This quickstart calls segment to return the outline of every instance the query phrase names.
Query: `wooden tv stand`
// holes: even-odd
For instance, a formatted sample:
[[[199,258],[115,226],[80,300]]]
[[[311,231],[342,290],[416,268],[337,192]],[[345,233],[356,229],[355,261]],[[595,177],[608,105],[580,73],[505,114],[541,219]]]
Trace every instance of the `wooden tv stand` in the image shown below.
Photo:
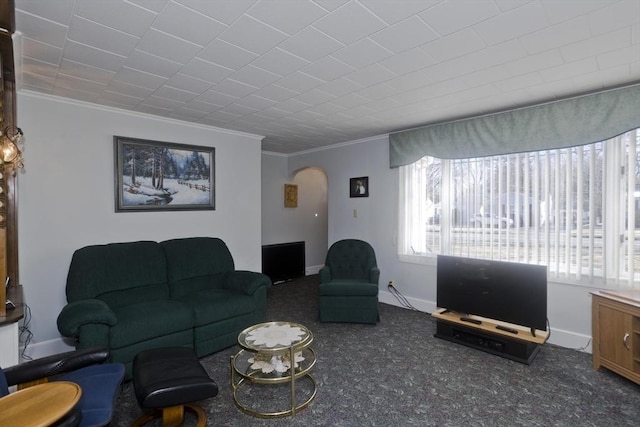
[[[432,315],[437,321],[437,328],[436,337],[461,344],[470,347],[526,364],[530,364],[538,353],[539,346],[548,340],[549,331],[534,330],[518,325],[478,316],[464,316],[459,313],[452,312],[445,309],[438,309]]]

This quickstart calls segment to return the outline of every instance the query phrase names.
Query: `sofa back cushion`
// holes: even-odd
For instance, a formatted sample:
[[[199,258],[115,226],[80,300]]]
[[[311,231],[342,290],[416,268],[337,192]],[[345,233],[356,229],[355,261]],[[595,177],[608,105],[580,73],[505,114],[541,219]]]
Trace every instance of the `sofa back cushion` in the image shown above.
[[[206,237],[194,237],[168,240],[160,243],[166,255],[167,271],[167,277],[172,298],[179,298],[185,295],[193,293],[203,289],[209,289],[221,286],[222,277],[235,269],[233,258],[226,244],[220,238]]]
[[[157,242],[145,241],[138,242],[116,243],[88,246],[77,250],[73,255],[67,279],[66,292],[68,302],[94,298],[105,302],[112,307],[120,307],[144,301],[169,299],[166,271],[166,262],[163,250]]]
[[[331,270],[331,280],[341,279],[362,281],[366,282],[370,280],[370,273],[372,268],[377,266],[375,253],[370,244],[364,241],[355,239],[346,239],[334,242],[329,249],[326,258],[325,265],[329,266]]]

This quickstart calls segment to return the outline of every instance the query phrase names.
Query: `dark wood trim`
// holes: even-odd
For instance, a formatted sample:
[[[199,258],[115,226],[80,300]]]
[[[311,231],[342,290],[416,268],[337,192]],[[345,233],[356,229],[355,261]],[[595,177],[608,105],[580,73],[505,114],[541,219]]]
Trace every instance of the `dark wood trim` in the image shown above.
[[[15,5],[14,0],[2,0],[0,3],[0,29],[3,29],[7,31],[11,34],[15,33],[15,15],[14,11],[15,9]]]
[[[16,94],[13,43],[12,35],[15,30],[15,21],[14,0],[0,1],[0,24],[3,29],[0,33],[0,52],[2,68],[3,97],[2,102],[2,114],[4,119],[1,125],[3,129],[7,126],[16,126],[17,121],[16,114]],[[6,197],[6,232],[4,241],[6,258],[1,269],[0,282],[4,282],[6,277],[10,277],[10,286],[16,286],[20,283],[18,255],[18,226],[17,203],[17,173],[14,177],[14,170],[7,168],[2,168],[5,184],[4,189]]]

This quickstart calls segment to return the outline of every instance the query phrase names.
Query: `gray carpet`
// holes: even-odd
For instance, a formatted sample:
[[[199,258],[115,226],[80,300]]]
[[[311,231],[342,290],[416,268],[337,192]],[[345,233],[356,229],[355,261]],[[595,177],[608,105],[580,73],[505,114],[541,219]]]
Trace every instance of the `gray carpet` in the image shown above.
[[[230,389],[230,358],[239,348],[233,347],[202,359],[202,363],[221,388],[218,396],[202,402],[209,416],[208,426],[532,426],[640,426],[640,386],[605,370],[592,370],[590,354],[545,344],[529,366],[433,337],[436,323],[427,314],[380,303],[381,321],[376,325],[340,324],[320,324],[317,319],[317,275],[274,286],[268,294],[268,320],[292,321],[307,326],[314,334],[313,346],[319,358],[313,372],[318,384],[317,396],[309,406],[292,417],[273,419],[254,418],[241,412],[234,404]],[[134,396],[131,383],[127,383],[118,400],[113,426],[127,426],[141,413]],[[269,391],[258,390],[254,399],[265,393],[275,401],[288,398],[288,388],[270,386]],[[194,418],[188,415],[186,425],[194,425]]]

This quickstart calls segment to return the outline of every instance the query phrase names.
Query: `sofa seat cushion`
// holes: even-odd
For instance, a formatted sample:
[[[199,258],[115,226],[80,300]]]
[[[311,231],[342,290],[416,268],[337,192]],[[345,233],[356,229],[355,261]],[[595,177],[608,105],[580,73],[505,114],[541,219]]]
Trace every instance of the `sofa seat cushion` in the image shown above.
[[[181,297],[179,301],[190,307],[193,311],[195,315],[195,325],[196,327],[213,323],[250,313],[255,310],[255,299],[250,295],[226,289],[210,289],[201,291]]]
[[[378,288],[377,284],[367,283],[362,281],[342,279],[344,280],[334,280],[328,283],[322,283],[319,287],[319,292],[320,296],[378,296]]]
[[[194,324],[194,314],[190,307],[178,301],[169,300],[138,303],[114,309],[118,323],[110,328],[110,347],[115,348],[120,348],[158,337],[193,328]]]

